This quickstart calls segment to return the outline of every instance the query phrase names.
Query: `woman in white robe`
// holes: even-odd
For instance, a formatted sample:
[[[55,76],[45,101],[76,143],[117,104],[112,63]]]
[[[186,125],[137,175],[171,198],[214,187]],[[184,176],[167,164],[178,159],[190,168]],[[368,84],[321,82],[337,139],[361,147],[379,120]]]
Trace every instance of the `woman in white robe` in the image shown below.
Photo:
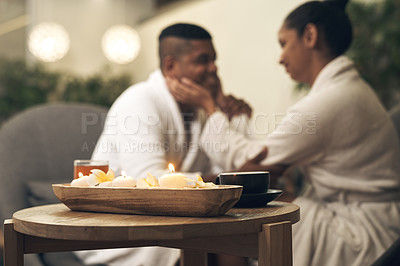
[[[266,170],[266,165],[282,165],[299,166],[310,183],[312,189],[305,195],[296,198],[293,202],[300,206],[301,219],[293,228],[294,266],[306,266],[369,265],[387,249],[400,235],[400,156],[398,139],[392,121],[372,90],[362,79],[354,66],[352,61],[343,55],[351,43],[351,24],[344,11],[345,4],[339,7],[335,3],[319,2],[309,2],[302,5],[289,14],[279,32],[279,41],[282,47],[281,63],[293,79],[312,85],[309,94],[288,110],[286,115],[276,130],[265,138],[259,141],[250,140],[239,133],[234,132],[226,116],[211,106],[209,98],[202,88],[193,84],[184,84],[176,82],[173,93],[181,102],[187,102],[188,95],[199,94],[195,99],[201,99],[190,103],[203,107],[210,116],[201,138],[203,148],[210,157],[226,169],[238,169],[264,147],[268,147],[268,156],[262,163],[261,169]],[[228,148],[216,154],[207,147],[212,147],[217,143]]]

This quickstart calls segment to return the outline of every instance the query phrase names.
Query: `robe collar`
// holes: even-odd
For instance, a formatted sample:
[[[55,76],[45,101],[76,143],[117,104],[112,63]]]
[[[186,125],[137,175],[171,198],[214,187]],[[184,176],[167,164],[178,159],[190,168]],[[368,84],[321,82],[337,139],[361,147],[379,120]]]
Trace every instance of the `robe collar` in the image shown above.
[[[337,57],[328,63],[320,72],[317,76],[317,77],[309,93],[309,95],[311,95],[320,91],[325,87],[325,84],[337,76],[347,71],[352,68],[354,68],[354,62],[347,57],[342,55]]]

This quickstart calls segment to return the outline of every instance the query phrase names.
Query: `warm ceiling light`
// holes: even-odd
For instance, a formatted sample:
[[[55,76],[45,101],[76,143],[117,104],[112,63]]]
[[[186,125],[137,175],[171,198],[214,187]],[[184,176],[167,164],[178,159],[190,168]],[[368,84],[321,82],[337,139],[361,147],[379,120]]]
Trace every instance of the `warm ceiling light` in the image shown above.
[[[29,36],[28,47],[29,45],[29,51],[42,61],[49,62],[54,62],[59,60],[64,57],[67,53],[70,46],[70,42],[68,34],[66,30],[61,25],[54,23],[50,23],[46,22],[38,25],[33,28]]]
[[[112,27],[106,31],[102,38],[102,48],[104,53],[108,60],[117,63],[121,64],[125,64],[130,62],[134,60],[138,54],[140,49],[140,39],[138,34],[135,30],[130,27],[126,25],[117,25]]]

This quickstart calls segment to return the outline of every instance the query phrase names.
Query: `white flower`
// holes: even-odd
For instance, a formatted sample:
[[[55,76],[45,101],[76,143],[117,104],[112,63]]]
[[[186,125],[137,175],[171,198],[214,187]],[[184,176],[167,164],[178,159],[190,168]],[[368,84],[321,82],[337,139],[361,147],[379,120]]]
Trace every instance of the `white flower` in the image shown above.
[[[97,169],[93,169],[91,170],[92,174],[90,176],[89,174],[88,183],[91,186],[95,186],[100,184],[101,183],[114,180],[115,176],[114,172],[110,168],[107,173],[107,174],[101,170]]]
[[[71,185],[72,186],[76,186],[87,187],[89,186],[88,181],[89,176],[83,176],[81,177],[80,177],[76,179],[72,180]]]

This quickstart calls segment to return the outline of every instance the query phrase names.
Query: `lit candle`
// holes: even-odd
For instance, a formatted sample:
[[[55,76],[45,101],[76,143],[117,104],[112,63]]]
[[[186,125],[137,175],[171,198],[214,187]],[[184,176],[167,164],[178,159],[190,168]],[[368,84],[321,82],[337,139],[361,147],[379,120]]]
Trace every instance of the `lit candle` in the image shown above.
[[[76,179],[72,180],[71,185],[72,186],[76,186],[87,187],[89,186],[88,181],[89,176],[85,176],[80,172],[78,173],[79,177]]]
[[[166,174],[160,177],[159,179],[159,183],[160,187],[167,188],[182,188],[186,186],[188,181],[186,176],[182,174],[178,173],[175,173],[175,170],[173,164],[170,163],[169,166],[170,174]]]
[[[115,187],[135,187],[136,185],[136,180],[132,177],[127,175],[125,171],[121,171],[121,176],[116,177],[112,182],[112,186]]]

